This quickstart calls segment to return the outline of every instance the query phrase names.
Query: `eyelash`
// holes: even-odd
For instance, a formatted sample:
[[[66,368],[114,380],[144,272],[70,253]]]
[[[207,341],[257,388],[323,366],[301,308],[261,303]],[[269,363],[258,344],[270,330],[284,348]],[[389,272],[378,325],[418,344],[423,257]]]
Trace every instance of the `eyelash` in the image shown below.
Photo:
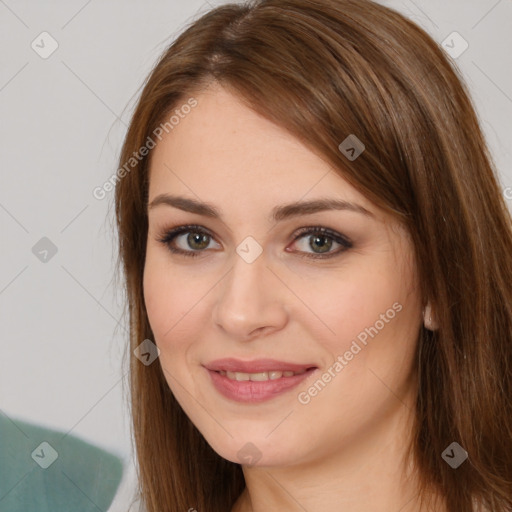
[[[340,249],[335,252],[326,253],[326,255],[311,253],[305,253],[302,257],[317,259],[325,259],[333,257],[353,247],[352,242],[344,236],[327,228],[319,226],[299,228],[293,241],[294,242],[306,235],[312,235],[319,234],[336,242],[342,246]],[[184,225],[166,231],[157,241],[165,245],[168,250],[175,254],[179,254],[188,257],[196,257],[206,250],[195,250],[186,251],[172,246],[171,244],[177,236],[187,233],[194,233],[214,238],[208,231],[197,225]]]

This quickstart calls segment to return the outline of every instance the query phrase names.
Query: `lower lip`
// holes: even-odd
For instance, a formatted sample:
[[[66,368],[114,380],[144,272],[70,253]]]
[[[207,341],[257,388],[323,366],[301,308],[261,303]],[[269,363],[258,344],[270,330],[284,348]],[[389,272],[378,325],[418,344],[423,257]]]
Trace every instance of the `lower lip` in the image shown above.
[[[312,368],[302,374],[289,377],[283,377],[274,380],[260,381],[238,381],[229,379],[215,371],[207,370],[210,375],[215,388],[224,396],[234,401],[248,403],[257,403],[269,400],[281,395],[297,386],[314,372],[317,368]]]

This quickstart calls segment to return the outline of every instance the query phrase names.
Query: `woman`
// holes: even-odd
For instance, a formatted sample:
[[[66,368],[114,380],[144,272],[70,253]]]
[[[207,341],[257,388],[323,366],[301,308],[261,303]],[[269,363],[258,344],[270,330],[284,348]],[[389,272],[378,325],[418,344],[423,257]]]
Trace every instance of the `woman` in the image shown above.
[[[131,396],[141,498],[146,510],[237,512],[277,510],[414,511],[506,511],[512,508],[512,241],[511,218],[501,195],[493,165],[465,85],[436,43],[424,31],[395,11],[365,0],[266,0],[217,7],[193,23],[165,52],[148,79],[133,116],[122,151],[116,190],[116,214],[131,326]]]

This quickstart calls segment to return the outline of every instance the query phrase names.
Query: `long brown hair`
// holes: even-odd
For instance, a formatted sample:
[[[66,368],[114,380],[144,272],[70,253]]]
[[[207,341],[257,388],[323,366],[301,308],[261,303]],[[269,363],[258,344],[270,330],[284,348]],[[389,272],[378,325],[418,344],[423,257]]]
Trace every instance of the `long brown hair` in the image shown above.
[[[496,172],[466,87],[458,71],[428,34],[401,14],[367,0],[265,0],[219,6],[195,21],[168,47],[146,81],[126,136],[119,162],[123,167],[174,109],[214,80],[235,93],[251,108],[294,135],[324,159],[365,196],[400,220],[412,236],[424,301],[431,300],[440,328],[435,332],[420,328],[416,362],[419,381],[416,421],[409,452],[420,476],[420,496],[425,499],[433,488],[445,498],[449,512],[476,511],[482,507],[497,512],[512,510],[512,221],[498,184]],[[166,383],[160,363],[145,366],[132,355],[130,361],[131,410],[142,500],[149,512],[189,510],[227,512],[245,487],[241,466],[224,459],[213,451],[180,407]],[[142,282],[146,248],[149,153],[118,176],[115,193],[116,218],[119,237],[119,265],[124,272],[130,327],[130,352],[152,334],[144,304]],[[440,455],[454,440],[468,452],[469,458],[455,470]],[[350,162],[337,146],[352,133],[365,144],[365,152]]]

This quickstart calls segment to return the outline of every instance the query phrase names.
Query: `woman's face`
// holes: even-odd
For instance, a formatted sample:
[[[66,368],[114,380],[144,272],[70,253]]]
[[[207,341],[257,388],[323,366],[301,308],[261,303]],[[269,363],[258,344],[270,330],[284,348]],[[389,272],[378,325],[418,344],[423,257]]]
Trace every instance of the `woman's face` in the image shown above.
[[[233,462],[272,466],[312,462],[368,442],[414,409],[414,356],[421,317],[421,305],[411,243],[404,230],[353,188],[326,163],[287,132],[254,113],[218,85],[195,97],[198,103],[153,149],[148,204],[149,227],[144,275],[144,297],[150,323],[160,354],[159,360],[169,387],[185,412],[217,453]],[[337,201],[340,208],[306,208],[306,202]],[[172,238],[170,229],[193,224]],[[192,206],[208,202],[209,209]]]

